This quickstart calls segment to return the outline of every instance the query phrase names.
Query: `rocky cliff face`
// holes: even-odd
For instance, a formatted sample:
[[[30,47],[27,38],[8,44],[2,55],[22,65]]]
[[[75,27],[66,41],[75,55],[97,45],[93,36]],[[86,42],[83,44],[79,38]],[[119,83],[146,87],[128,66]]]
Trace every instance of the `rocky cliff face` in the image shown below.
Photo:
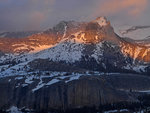
[[[87,106],[91,107],[93,105],[98,107],[99,105],[103,105],[108,103],[112,103],[128,101],[133,102],[138,101],[136,97],[136,96],[141,95],[136,92],[140,92],[142,90],[144,85],[144,90],[148,90],[150,88],[149,77],[145,76],[134,75],[128,74],[112,74],[108,76],[106,75],[100,75],[102,76],[96,75],[96,76],[91,74],[87,76],[82,76],[78,79],[72,81],[68,81],[68,79],[63,79],[59,81],[54,82],[54,78],[52,77],[52,73],[48,76],[50,77],[43,76],[39,76],[39,78],[36,76],[29,80],[30,76],[26,77],[14,76],[16,77],[8,77],[0,79],[0,92],[1,90],[0,96],[3,98],[0,98],[0,108],[7,109],[13,105],[13,106],[17,106],[19,108],[23,108],[23,107],[34,110],[47,110],[49,111],[53,109],[62,109],[62,110],[66,109],[77,108]],[[68,75],[69,78],[72,75]],[[117,83],[116,80],[120,80]],[[129,91],[132,89],[132,92]],[[126,84],[127,82],[128,80],[128,84]]]

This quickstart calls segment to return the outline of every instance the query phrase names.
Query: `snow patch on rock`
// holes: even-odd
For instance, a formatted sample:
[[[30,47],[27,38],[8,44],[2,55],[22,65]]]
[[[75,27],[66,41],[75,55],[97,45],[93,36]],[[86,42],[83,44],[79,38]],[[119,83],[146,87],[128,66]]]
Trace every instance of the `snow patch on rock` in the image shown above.
[[[108,23],[106,18],[104,17],[99,17],[95,20],[93,21],[96,22],[102,27],[107,25]]]
[[[12,113],[24,113],[20,111],[19,108],[18,108],[14,106],[11,107],[11,108],[7,110],[7,112]]]

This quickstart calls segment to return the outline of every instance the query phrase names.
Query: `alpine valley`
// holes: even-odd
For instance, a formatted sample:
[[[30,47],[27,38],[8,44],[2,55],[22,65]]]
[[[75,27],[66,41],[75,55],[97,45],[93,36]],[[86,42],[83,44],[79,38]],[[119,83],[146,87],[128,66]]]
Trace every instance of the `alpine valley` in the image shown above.
[[[33,32],[13,33],[14,35],[8,32],[4,33],[1,33],[0,44],[0,106],[1,112],[10,112],[14,110],[19,113],[24,112],[37,112],[45,113],[50,112],[61,113],[65,112],[72,113],[76,112],[88,113],[92,112],[95,113],[99,112],[112,113],[107,110],[112,110],[117,109],[116,112],[131,113],[142,109],[144,110],[148,108],[150,103],[150,96],[147,95],[150,93],[150,42],[149,26],[141,26],[131,27],[121,31],[121,32],[114,30],[109,21],[104,17],[99,17],[91,22],[62,21],[54,27],[42,32]],[[141,37],[144,40],[133,40],[132,37],[136,37],[137,33],[134,32],[140,29],[142,33],[149,35]]]

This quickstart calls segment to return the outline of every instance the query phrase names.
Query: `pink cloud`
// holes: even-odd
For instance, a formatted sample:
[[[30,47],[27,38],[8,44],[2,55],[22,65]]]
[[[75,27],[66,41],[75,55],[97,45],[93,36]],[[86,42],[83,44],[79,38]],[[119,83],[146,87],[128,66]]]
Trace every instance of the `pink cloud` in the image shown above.
[[[100,5],[98,7],[98,12],[99,10],[101,14],[107,15],[111,15],[119,13],[123,11],[124,11],[129,15],[131,15],[136,16],[140,14],[144,11],[147,6],[148,2],[148,0],[106,0],[102,3],[100,3]]]
[[[26,29],[32,29],[30,30],[37,28],[35,29],[40,29],[42,25],[47,19],[50,13],[53,9],[51,7],[55,2],[55,0],[31,0],[31,1],[33,5],[33,7],[36,7],[36,9],[32,10],[34,11],[29,12],[27,16],[28,24]],[[38,10],[39,7],[42,7],[41,10]]]

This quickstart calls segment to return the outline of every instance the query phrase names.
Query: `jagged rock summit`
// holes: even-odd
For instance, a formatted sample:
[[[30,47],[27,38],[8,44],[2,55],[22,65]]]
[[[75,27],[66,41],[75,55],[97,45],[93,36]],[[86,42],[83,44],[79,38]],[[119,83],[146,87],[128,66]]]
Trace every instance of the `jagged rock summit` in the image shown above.
[[[83,25],[82,26],[83,28],[82,29],[78,29],[78,32],[73,36],[77,35],[77,38],[80,39],[80,42],[88,44],[94,44],[98,43],[102,41],[109,41],[113,43],[116,43],[117,45],[118,41],[116,34],[115,36],[114,30],[109,21],[106,21],[108,20],[104,17],[98,17],[97,19],[93,20],[90,22],[86,23]]]
[[[101,27],[104,26],[108,25],[110,22],[106,20],[108,19],[105,17],[99,16],[101,17],[97,17],[96,20],[92,21],[95,22],[97,22]]]

